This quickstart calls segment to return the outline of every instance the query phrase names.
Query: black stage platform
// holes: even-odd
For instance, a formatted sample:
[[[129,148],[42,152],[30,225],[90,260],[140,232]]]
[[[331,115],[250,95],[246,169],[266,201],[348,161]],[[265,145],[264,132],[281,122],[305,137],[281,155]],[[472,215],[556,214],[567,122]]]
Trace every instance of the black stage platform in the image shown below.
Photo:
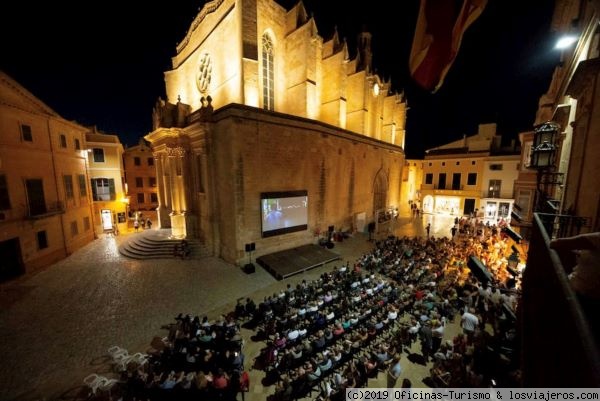
[[[318,245],[310,244],[262,256],[256,259],[257,262],[277,279],[280,280],[316,267],[335,260],[340,259],[340,255],[330,251]]]

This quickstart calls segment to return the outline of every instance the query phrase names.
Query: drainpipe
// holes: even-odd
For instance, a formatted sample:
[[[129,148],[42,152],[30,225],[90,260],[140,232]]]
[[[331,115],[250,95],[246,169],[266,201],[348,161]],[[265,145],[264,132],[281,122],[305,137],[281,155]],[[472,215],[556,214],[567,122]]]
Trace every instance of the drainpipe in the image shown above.
[[[52,139],[50,122],[50,118],[48,118],[47,123],[49,142],[52,162],[52,166],[55,179],[55,183],[56,197],[57,201],[60,202],[59,189],[59,180],[58,173],[56,168],[56,164]],[[60,214],[60,226],[62,233],[63,245],[65,256],[69,255],[68,251],[64,225],[64,214],[66,212],[66,200],[65,198],[64,209],[64,213],[61,213]]]

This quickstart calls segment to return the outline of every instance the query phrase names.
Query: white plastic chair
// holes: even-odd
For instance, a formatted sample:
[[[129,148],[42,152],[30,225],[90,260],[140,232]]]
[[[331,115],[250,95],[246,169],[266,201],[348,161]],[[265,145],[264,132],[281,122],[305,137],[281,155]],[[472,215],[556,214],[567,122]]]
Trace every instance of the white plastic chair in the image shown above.
[[[118,358],[121,355],[128,355],[128,351],[125,349],[118,346],[113,346],[108,349],[108,353],[113,359],[113,360]]]
[[[98,389],[100,391],[104,392],[108,392],[109,398],[110,400],[111,392],[111,391],[115,384],[119,382],[117,379],[113,379],[103,378],[104,380],[99,384]]]
[[[119,354],[113,361],[115,364],[115,368],[117,372],[122,372],[126,370],[129,363],[133,361],[133,356],[131,356],[127,354]]]
[[[140,353],[136,353],[131,356],[130,362],[136,363],[137,365],[142,366],[148,362],[148,355],[146,354]]]
[[[90,388],[92,394],[95,396],[97,391],[104,384],[107,379],[94,373],[87,376],[83,379],[84,384]]]

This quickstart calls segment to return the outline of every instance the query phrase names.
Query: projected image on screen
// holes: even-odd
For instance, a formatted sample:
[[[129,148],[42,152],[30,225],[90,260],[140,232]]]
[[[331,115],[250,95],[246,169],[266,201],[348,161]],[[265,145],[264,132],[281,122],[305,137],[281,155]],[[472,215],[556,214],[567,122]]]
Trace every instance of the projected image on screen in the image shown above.
[[[261,193],[262,236],[266,237],[298,231],[306,230],[308,218],[308,202],[307,191],[295,191],[291,192],[277,192]]]

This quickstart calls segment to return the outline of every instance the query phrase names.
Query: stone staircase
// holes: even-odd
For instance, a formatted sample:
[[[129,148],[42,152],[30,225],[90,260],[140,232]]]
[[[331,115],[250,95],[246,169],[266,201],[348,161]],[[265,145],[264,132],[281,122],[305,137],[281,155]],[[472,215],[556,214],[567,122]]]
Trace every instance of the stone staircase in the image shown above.
[[[174,256],[174,249],[182,240],[178,239],[169,238],[170,230],[147,230],[142,232],[131,234],[129,238],[119,246],[119,253],[129,258],[141,260],[146,259],[167,259],[180,258],[180,256]],[[190,250],[189,259],[197,259],[210,256],[212,255],[205,246],[197,240],[193,239],[186,239]]]

